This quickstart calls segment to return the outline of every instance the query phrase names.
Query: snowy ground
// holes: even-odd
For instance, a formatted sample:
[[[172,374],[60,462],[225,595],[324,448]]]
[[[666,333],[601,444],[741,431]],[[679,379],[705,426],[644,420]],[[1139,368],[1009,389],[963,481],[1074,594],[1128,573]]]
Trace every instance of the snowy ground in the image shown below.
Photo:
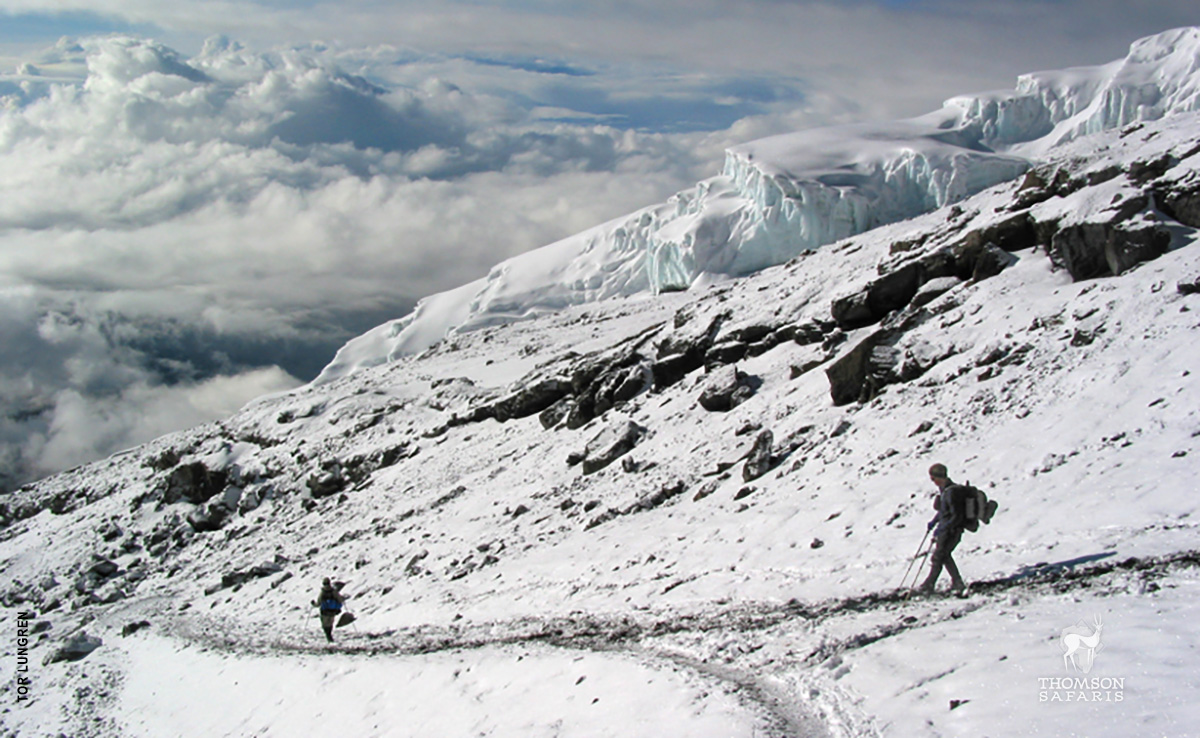
[[[642,392],[578,428],[544,427],[536,414],[503,422],[471,414],[537,378],[639,348],[651,362],[656,345],[706,333],[720,314],[717,343],[757,326],[828,320],[831,302],[880,278],[880,267],[928,253],[1007,216],[1020,184],[1011,182],[940,212],[871,232],[751,277],[678,294],[611,300],[457,337],[422,354],[253,404],[228,421],[170,437],[44,482],[16,497],[51,507],[0,530],[6,624],[2,725],[8,736],[289,736],[313,731],[378,736],[835,736],[1186,735],[1196,730],[1197,507],[1194,480],[1200,470],[1199,255],[1196,230],[1171,221],[1171,251],[1118,277],[1074,281],[1037,247],[1016,251],[1014,264],[991,279],[960,283],[909,317],[895,347],[925,370],[863,401],[834,406],[825,369],[879,326],[828,333],[824,347],[787,340],[735,364],[754,381],[754,395],[728,412],[706,412],[696,399],[719,372],[697,368],[670,386]],[[972,589],[966,597],[912,597],[900,587],[931,513],[927,469],[936,460],[1001,503],[994,522],[965,538],[955,555]],[[240,511],[211,531],[196,531],[184,520],[198,505],[166,499],[165,480],[191,462],[231,476],[218,494]],[[1100,167],[1194,149],[1194,118],[1111,135]],[[357,621],[327,646],[309,606],[323,575],[344,580]],[[1041,217],[1096,215],[1135,187],[1124,174],[1036,206]],[[633,451],[591,475],[567,458],[627,419],[646,429]],[[81,661],[44,662],[59,642],[83,629],[104,643]],[[747,481],[744,458],[762,431],[772,432],[774,467]],[[1200,153],[1178,156],[1161,180],[1195,178]],[[1064,661],[1069,634],[1089,640],[1077,654],[1091,671]],[[312,494],[335,469],[350,480],[329,496]],[[21,654],[18,613],[32,611],[30,646]]]

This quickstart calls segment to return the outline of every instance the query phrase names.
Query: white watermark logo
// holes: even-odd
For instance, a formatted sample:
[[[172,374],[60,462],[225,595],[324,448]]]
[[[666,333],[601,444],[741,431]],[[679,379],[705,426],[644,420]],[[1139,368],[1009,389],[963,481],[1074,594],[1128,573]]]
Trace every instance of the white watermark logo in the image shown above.
[[[1039,693],[1039,702],[1120,702],[1124,700],[1124,677],[1097,676],[1083,677],[1077,675],[1090,673],[1095,665],[1097,654],[1103,649],[1102,636],[1104,632],[1104,624],[1100,615],[1095,615],[1090,624],[1082,620],[1071,626],[1061,630],[1058,642],[1066,677],[1038,677]]]
[[[1081,620],[1075,625],[1062,630],[1061,641],[1063,652],[1064,669],[1069,673],[1090,673],[1094,664],[1096,655],[1103,647],[1101,640],[1103,625],[1101,615],[1096,615],[1091,626]]]

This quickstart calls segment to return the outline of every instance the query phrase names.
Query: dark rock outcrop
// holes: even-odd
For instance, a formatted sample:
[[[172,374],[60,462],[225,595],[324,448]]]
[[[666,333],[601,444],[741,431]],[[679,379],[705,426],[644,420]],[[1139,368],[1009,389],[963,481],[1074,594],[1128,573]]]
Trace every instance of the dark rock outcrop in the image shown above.
[[[121,633],[123,637],[128,637],[135,634],[140,631],[150,627],[150,622],[145,620],[131,622],[123,626]]]
[[[741,372],[734,366],[726,366],[713,371],[703,389],[698,401],[703,408],[711,412],[727,412],[753,396],[755,385],[754,379]]]
[[[651,365],[654,387],[657,391],[675,384],[691,372],[702,367],[704,363],[704,354],[698,356],[691,352],[674,354],[658,360]]]
[[[527,386],[522,387],[491,405],[492,415],[499,422],[526,417],[540,413],[565,397],[572,391],[571,380],[559,377],[552,377],[539,380]]]
[[[219,530],[233,514],[233,510],[222,501],[213,501],[197,507],[187,515],[187,523],[197,532],[211,532]]]
[[[223,574],[219,586],[206,588],[205,593],[210,594],[225,588],[237,587],[249,581],[256,579],[268,577],[283,571],[282,565],[276,561],[254,566],[248,569],[231,571]]]
[[[54,651],[46,656],[43,663],[50,664],[65,661],[77,661],[86,657],[95,650],[104,644],[102,639],[88,635],[85,631],[81,632],[65,641]]]
[[[197,461],[176,466],[166,478],[162,496],[163,503],[170,504],[181,501],[185,501],[195,504],[202,504],[221,492],[228,486],[230,480],[227,471],[220,469],[211,469],[202,462]]]
[[[826,369],[826,373],[830,383],[832,399],[835,405],[867,401],[873,398],[881,388],[896,381],[898,377],[899,354],[891,344],[898,338],[891,330],[881,330],[873,333],[863,339],[853,348]]]
[[[1135,265],[1162,256],[1170,246],[1171,234],[1160,224],[1153,222],[1127,223],[1099,222],[1073,225],[1061,228],[1053,238],[1050,252],[1054,261],[1068,270],[1074,280],[1079,281],[1101,277],[1120,275]]]
[[[340,464],[335,459],[323,463],[320,471],[309,476],[306,481],[306,485],[314,498],[322,498],[336,494],[344,490],[349,482],[344,473]]]
[[[633,449],[645,434],[647,430],[632,421],[627,420],[607,427],[589,441],[583,453],[582,466],[583,474],[591,474],[601,470]]]
[[[924,286],[932,281],[953,277],[962,280],[980,281],[997,275],[1017,260],[1010,253],[1037,246],[1043,237],[1028,213],[1022,212],[1004,220],[966,233],[960,240],[946,247],[920,257],[882,268],[883,273],[859,291],[834,300],[831,306],[831,317],[838,328],[848,331],[879,323],[892,313],[910,305]],[[905,253],[905,249],[894,249],[893,253]]]
[[[1156,188],[1154,192],[1155,202],[1163,213],[1180,222],[1193,228],[1200,228],[1200,180],[1188,183],[1177,183],[1167,186]]]

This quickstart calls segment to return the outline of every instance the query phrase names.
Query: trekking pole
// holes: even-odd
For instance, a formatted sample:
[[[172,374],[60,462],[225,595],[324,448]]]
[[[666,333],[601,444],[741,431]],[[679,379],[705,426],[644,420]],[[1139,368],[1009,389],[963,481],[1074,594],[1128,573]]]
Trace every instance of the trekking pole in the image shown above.
[[[914,564],[919,559],[923,557],[921,552],[932,530],[927,527],[926,532],[919,545],[917,552],[910,561],[910,563],[903,576],[900,588],[903,589]],[[926,551],[924,555],[928,555],[928,551]],[[918,569],[918,577],[919,575],[920,569]]]
[[[914,579],[910,586],[909,592],[916,587],[917,583],[920,579],[921,573],[924,569],[925,563],[927,562],[933,547],[931,547],[920,555],[920,564],[918,565]]]

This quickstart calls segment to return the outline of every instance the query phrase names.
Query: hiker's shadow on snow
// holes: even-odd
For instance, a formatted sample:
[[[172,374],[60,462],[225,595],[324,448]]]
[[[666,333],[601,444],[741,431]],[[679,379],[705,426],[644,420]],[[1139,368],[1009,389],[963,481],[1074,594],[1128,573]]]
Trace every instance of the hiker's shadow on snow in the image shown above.
[[[1023,567],[1010,577],[1010,580],[1017,580],[1058,573],[1072,570],[1077,566],[1094,563],[1117,555],[1117,551],[1107,551],[1053,563],[1041,562]]]

